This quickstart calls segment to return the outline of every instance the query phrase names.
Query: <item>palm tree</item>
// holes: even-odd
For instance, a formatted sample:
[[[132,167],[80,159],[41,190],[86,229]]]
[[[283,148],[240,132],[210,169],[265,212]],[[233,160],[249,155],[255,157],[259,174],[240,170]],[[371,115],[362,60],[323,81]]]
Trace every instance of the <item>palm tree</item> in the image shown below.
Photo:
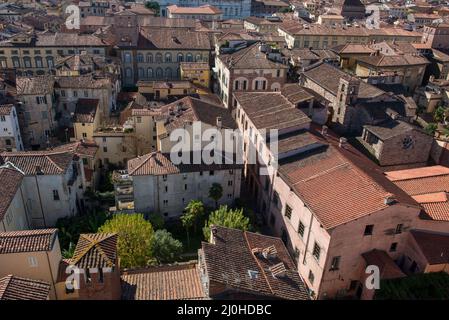
[[[194,233],[196,233],[197,229],[197,225],[199,221],[199,220],[203,215],[205,211],[204,205],[201,201],[197,200],[191,200],[185,209],[185,212],[189,212],[193,217],[194,221],[193,225],[194,229]]]
[[[210,189],[209,190],[209,198],[213,199],[215,202],[215,206],[217,210],[218,207],[218,202],[221,198],[223,194],[223,189],[220,183],[213,183]]]
[[[186,230],[187,238],[187,246],[190,247],[190,241],[189,230],[193,225],[195,221],[195,216],[191,213],[193,212],[186,211],[180,218],[183,225]]]

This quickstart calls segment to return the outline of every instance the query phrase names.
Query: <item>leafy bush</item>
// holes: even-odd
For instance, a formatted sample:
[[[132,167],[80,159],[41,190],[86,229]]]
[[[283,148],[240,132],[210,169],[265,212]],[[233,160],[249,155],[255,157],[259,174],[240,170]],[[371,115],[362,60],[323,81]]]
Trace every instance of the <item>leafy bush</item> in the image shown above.
[[[107,221],[99,230],[99,232],[110,233],[118,233],[118,241],[117,248],[122,268],[127,268],[144,267],[154,263],[152,248],[154,232],[151,223],[145,220],[143,214],[115,214],[112,219]]]
[[[158,263],[170,263],[176,261],[179,257],[182,252],[183,248],[182,243],[178,240],[174,239],[171,234],[166,230],[157,230],[154,234],[153,238],[152,251],[154,257]]]
[[[245,231],[249,230],[251,227],[249,218],[244,216],[243,209],[230,209],[226,206],[220,206],[220,208],[213,212],[211,214],[203,229],[203,232],[205,239],[209,239],[210,235],[210,228],[212,225],[238,229]]]
[[[109,214],[105,212],[94,212],[86,215],[67,217],[59,219],[56,223],[56,228],[60,229],[58,234],[60,243],[62,250],[70,250],[70,244],[76,245],[80,234],[83,233],[96,233],[100,227],[110,218]]]

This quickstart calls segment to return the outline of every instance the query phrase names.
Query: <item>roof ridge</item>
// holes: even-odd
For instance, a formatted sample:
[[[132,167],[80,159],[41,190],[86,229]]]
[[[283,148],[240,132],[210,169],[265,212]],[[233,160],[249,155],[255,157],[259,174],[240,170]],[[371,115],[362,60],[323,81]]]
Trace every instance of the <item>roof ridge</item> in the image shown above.
[[[160,153],[157,151],[153,151],[155,152],[152,152],[142,156],[143,157],[148,157],[137,166],[129,172],[130,176],[132,174],[139,169],[155,154]],[[136,157],[138,158],[134,158],[133,160],[140,159],[140,157]]]
[[[247,246],[250,252],[250,254],[258,266],[261,271],[272,294],[274,295],[275,293],[268,279],[268,277],[265,272],[264,267],[263,269],[260,263],[254,255],[250,246],[247,236],[247,232],[245,231],[243,231],[244,238]]]
[[[9,274],[2,278],[3,279],[7,278],[6,279],[6,284],[3,289],[2,291],[0,287],[0,299],[1,301],[4,295],[7,291],[8,288],[11,283],[12,280],[14,276],[11,274]]]

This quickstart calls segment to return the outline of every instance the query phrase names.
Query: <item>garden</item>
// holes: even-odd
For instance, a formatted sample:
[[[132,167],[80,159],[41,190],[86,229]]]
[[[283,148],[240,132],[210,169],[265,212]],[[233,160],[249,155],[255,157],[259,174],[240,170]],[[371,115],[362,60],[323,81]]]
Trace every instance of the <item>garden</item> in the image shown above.
[[[158,214],[151,214],[145,219],[143,214],[137,213],[133,214],[121,213],[113,214],[103,211],[94,211],[90,214],[65,218],[58,220],[59,238],[64,258],[69,258],[73,256],[75,246],[81,233],[112,232],[118,234],[118,254],[123,268],[132,268],[192,260],[197,258],[197,251],[201,246],[201,241],[208,241],[211,225],[223,226],[242,230],[257,231],[255,215],[252,210],[245,207],[238,199],[233,206],[218,206],[218,201],[223,197],[223,190],[221,185],[216,183],[209,189],[209,197],[215,201],[215,208],[206,207],[200,200],[191,200],[184,210],[179,220],[165,222],[162,216]],[[103,187],[105,193],[108,188],[106,182]]]

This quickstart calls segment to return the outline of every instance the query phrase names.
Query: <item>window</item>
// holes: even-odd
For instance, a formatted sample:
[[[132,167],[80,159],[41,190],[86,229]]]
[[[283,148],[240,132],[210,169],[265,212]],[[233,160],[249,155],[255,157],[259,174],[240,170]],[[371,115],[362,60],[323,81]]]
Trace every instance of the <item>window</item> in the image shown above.
[[[165,191],[167,194],[168,190],[168,186],[165,186]]]
[[[182,53],[178,53],[177,58],[177,62],[183,62],[183,54]]]
[[[32,67],[31,62],[31,58],[29,57],[24,57],[23,60],[25,68],[30,68]]]
[[[163,202],[164,206],[167,206],[168,204],[168,200],[164,200]]]
[[[161,53],[157,53],[155,57],[155,59],[156,63],[162,63],[162,55]]]
[[[35,60],[36,68],[43,68],[43,64],[42,59],[41,57],[35,57]]]
[[[107,153],[108,151],[107,147],[105,145],[103,148],[103,152]]]
[[[317,242],[315,242],[314,245],[313,252],[313,256],[318,260],[319,260],[321,251],[321,249]]]
[[[86,97],[90,96],[88,95],[88,91],[86,89],[84,92],[84,97],[88,98]]]
[[[187,184],[184,184],[184,190],[187,190]]]
[[[233,181],[231,180],[228,181],[228,186],[232,186],[233,185]]]
[[[395,242],[391,244],[389,251],[392,252],[396,252],[398,243],[396,242]]]
[[[50,69],[51,68],[54,66],[54,62],[53,57],[46,57],[47,65]]]
[[[286,205],[285,214],[285,216],[289,219],[291,219],[292,212],[292,208],[288,205]]]
[[[6,117],[2,115],[1,117],[0,115],[0,120],[1,122],[5,122],[6,121]]]
[[[75,89],[73,92],[73,96],[76,97],[78,97],[78,93]]]
[[[38,267],[38,263],[36,258],[34,257],[28,257],[28,262],[30,267]]]
[[[298,233],[302,238],[304,235],[305,229],[305,225],[300,221],[299,224],[298,229]]]
[[[153,63],[153,55],[151,54],[147,54],[146,57],[147,63]]]
[[[308,278],[311,284],[313,284],[314,280],[314,275],[312,271],[310,269],[309,273]]]
[[[336,270],[340,269],[339,268],[340,261],[341,257],[339,256],[335,256],[337,257],[333,257],[331,263],[330,269],[331,271]]]
[[[280,77],[281,71],[282,70],[277,70],[277,77]]]
[[[402,233],[403,225],[404,224],[398,224],[396,227],[395,234],[399,234]]]
[[[171,63],[172,61],[172,57],[171,53],[166,53],[165,56],[165,62],[167,63]]]
[[[59,195],[58,190],[53,190],[53,197],[54,201],[59,201],[60,199]]]
[[[210,172],[209,170],[209,175],[212,176],[214,175],[214,171],[212,169]]]
[[[364,233],[364,236],[371,235],[373,234],[373,231],[374,225],[366,225]]]
[[[163,177],[163,181],[167,181],[167,175],[164,174],[162,177]]]
[[[144,58],[143,54],[139,53],[137,56],[137,59],[138,63],[142,63],[144,62]]]
[[[125,53],[124,57],[125,63],[131,63],[131,54],[129,53]]]

